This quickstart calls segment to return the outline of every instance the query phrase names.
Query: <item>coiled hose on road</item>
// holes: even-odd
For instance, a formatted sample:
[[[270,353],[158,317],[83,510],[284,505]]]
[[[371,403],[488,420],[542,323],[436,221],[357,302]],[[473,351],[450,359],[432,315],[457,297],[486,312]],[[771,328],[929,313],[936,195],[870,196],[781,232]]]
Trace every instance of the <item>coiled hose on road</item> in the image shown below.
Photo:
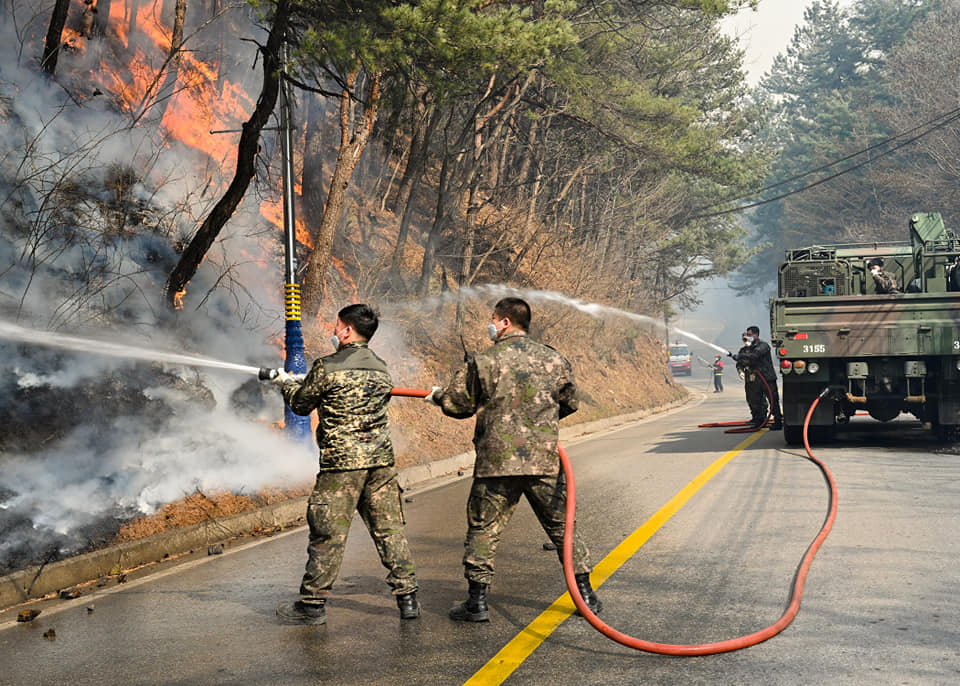
[[[598,618],[588,607],[580,594],[574,574],[573,563],[573,534],[575,523],[576,499],[576,488],[571,463],[564,447],[557,445],[561,463],[566,480],[567,495],[565,517],[565,529],[562,552],[563,570],[569,593],[581,615],[601,634],[625,646],[646,652],[677,656],[703,656],[738,650],[758,644],[782,632],[793,620],[799,611],[805,580],[813,558],[832,528],[837,513],[837,488],[832,475],[826,465],[812,453],[808,438],[809,423],[820,400],[830,392],[826,387],[813,402],[806,415],[803,427],[803,442],[808,458],[819,467],[829,485],[830,503],[827,516],[818,534],[806,551],[795,577],[790,602],[782,615],[774,624],[749,635],[712,643],[698,644],[668,644],[649,641],[630,636],[611,627]],[[416,389],[394,388],[391,395],[411,397],[426,397],[430,391]]]
[[[808,440],[808,429],[810,420],[820,400],[827,395],[830,389],[826,389],[811,403],[803,427],[803,439],[808,458],[818,466],[828,483],[830,494],[830,505],[826,519],[817,536],[809,547],[801,562],[793,584],[791,600],[786,610],[774,624],[752,634],[719,642],[689,645],[656,643],[629,636],[607,625],[591,612],[579,592],[574,576],[572,556],[572,534],[575,517],[575,485],[569,459],[563,447],[559,448],[561,462],[567,481],[567,502],[563,551],[563,570],[568,589],[576,607],[592,626],[608,638],[628,647],[647,652],[678,656],[701,656],[733,651],[753,646],[778,634],[790,624],[799,611],[806,576],[814,556],[832,528],[837,512],[837,493],[835,481],[827,466],[812,454]]]

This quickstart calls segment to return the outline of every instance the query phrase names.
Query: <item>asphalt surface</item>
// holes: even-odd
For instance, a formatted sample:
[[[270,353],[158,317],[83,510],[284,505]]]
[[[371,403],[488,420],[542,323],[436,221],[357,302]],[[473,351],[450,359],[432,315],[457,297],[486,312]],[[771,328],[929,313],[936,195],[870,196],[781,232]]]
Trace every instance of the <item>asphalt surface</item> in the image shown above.
[[[544,631],[540,615],[566,591],[556,553],[542,548],[546,539],[528,506],[521,503],[499,548],[489,624],[458,624],[446,618],[448,608],[466,596],[461,561],[468,479],[407,493],[407,531],[418,567],[423,615],[419,620],[401,621],[363,523],[355,518],[340,579],[329,602],[326,626],[287,626],[275,618],[276,603],[294,600],[305,557],[306,531],[301,529],[206,556],[70,600],[51,600],[30,605],[42,613],[32,622],[17,623],[13,614],[0,615],[0,684],[464,684],[653,684],[960,684],[960,625],[957,599],[960,514],[960,454],[935,444],[909,420],[881,426],[857,417],[855,429],[837,443],[816,448],[840,487],[838,520],[811,567],[799,615],[783,633],[752,648],[714,656],[681,658],[638,652],[608,640],[574,615]],[[785,609],[799,561],[823,523],[829,503],[825,478],[801,450],[786,447],[778,433],[768,432],[736,454],[597,589],[605,606],[600,618],[628,635],[666,643],[706,643],[752,633],[776,621]],[[576,473],[579,527],[599,564],[706,468],[748,438],[695,426],[702,421],[746,418],[742,387],[729,377],[725,394],[708,393],[688,407],[567,445]],[[485,665],[498,654],[516,667],[505,674]],[[518,636],[534,646],[527,656],[513,647]],[[702,393],[709,380],[695,375],[689,385]]]

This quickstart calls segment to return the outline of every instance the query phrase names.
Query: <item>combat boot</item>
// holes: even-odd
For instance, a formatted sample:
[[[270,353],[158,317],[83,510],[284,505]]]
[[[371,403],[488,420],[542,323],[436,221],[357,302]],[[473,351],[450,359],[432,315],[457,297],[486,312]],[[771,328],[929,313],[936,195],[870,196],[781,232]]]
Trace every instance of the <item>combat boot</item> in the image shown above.
[[[489,621],[489,613],[487,605],[487,594],[488,584],[468,580],[469,585],[468,594],[468,600],[450,609],[449,617],[456,621],[482,622]]]
[[[595,614],[599,614],[602,609],[602,601],[599,599],[591,585],[589,572],[579,574],[575,575],[577,586],[581,596],[589,609]],[[578,609],[577,614],[580,614]]]
[[[317,604],[310,604],[299,601],[292,603],[284,603],[279,605],[276,609],[276,613],[279,618],[285,622],[302,624],[315,625],[325,624],[326,620],[324,601]]]
[[[397,604],[400,611],[401,620],[414,619],[420,617],[421,607],[416,596],[416,592],[412,592],[396,596]]]

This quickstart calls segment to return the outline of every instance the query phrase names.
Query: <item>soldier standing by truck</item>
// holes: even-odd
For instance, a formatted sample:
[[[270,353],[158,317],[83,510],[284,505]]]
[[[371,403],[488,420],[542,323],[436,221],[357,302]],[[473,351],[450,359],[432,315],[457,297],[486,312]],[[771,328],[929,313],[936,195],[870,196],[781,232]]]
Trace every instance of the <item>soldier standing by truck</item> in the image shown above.
[[[743,336],[744,346],[735,354],[730,354],[737,361],[737,369],[744,373],[746,399],[751,411],[751,421],[756,428],[762,427],[766,419],[769,406],[771,410],[772,430],[782,430],[782,418],[776,374],[772,359],[772,352],[769,344],[759,338],[759,327],[749,326]]]

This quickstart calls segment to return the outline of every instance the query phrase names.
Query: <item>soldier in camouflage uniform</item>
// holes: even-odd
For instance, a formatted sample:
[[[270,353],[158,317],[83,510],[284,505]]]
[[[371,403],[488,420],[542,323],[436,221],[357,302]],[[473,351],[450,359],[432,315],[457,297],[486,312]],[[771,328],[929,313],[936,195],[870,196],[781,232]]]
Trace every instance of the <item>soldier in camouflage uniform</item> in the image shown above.
[[[736,361],[738,371],[744,372],[746,400],[751,411],[751,421],[758,428],[765,423],[771,401],[773,406],[770,412],[772,422],[770,430],[782,430],[782,419],[777,382],[777,377],[772,360],[772,352],[769,344],[759,338],[759,327],[750,325],[743,336],[744,346],[733,357]]]
[[[570,363],[553,349],[528,338],[530,306],[520,298],[505,298],[496,304],[488,331],[495,345],[470,360],[445,389],[435,388],[427,398],[451,417],[464,418],[476,415],[474,478],[467,505],[468,528],[463,561],[469,586],[469,599],[450,610],[450,617],[457,621],[488,622],[487,589],[493,578],[496,548],[521,496],[525,497],[562,558],[566,489],[561,477],[558,450],[559,420],[577,410],[579,402]],[[596,614],[602,605],[591,586],[589,552],[579,536],[574,535],[574,571],[582,597]]]
[[[276,381],[288,406],[298,415],[307,415],[317,409],[319,420],[315,434],[320,453],[320,466],[316,483],[308,502],[307,519],[309,527],[308,559],[300,590],[300,601],[279,606],[276,613],[284,620],[316,624],[325,623],[325,602],[338,574],[351,521],[355,511],[359,512],[375,543],[403,619],[414,619],[420,615],[414,564],[405,534],[401,495],[388,424],[387,407],[393,385],[385,363],[367,347],[378,325],[377,315],[368,305],[356,304],[340,310],[333,336],[336,353],[316,360],[302,382],[281,371]]]
[[[902,293],[895,278],[890,274],[883,270],[884,262],[882,258],[874,258],[868,261],[867,266],[874,280],[877,294],[891,294]]]

